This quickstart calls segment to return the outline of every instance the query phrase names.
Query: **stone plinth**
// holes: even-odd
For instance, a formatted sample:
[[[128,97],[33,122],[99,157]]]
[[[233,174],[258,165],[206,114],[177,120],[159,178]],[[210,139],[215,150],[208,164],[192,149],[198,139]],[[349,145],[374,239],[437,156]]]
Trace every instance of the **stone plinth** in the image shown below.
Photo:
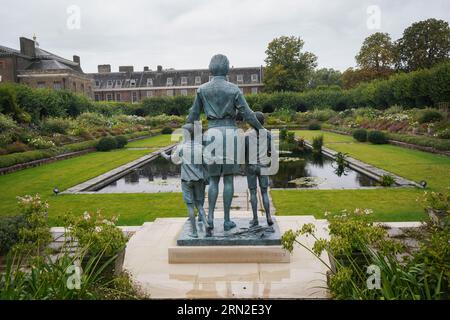
[[[169,247],[168,252],[169,264],[186,263],[290,263],[290,253],[282,248],[281,246],[178,246],[176,247]]]
[[[272,226],[268,226],[265,219],[260,219],[260,225],[249,228],[249,218],[236,218],[232,220],[236,223],[236,227],[228,231],[224,231],[223,225],[224,221],[223,219],[215,219],[214,229],[211,235],[207,234],[202,222],[198,223],[198,238],[194,238],[189,236],[191,226],[188,220],[185,222],[177,240],[177,245],[180,246],[281,246],[281,235],[277,221],[274,218],[274,223]]]

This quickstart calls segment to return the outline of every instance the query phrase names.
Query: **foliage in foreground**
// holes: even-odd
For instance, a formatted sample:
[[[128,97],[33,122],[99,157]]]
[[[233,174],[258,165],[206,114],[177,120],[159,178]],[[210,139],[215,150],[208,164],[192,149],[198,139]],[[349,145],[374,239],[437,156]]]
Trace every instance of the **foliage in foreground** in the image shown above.
[[[317,238],[313,224],[305,224],[301,229],[296,231],[290,230],[283,235],[282,239],[284,248],[290,251],[294,250],[294,243],[302,246],[313,254],[329,268],[328,286],[335,299],[390,299],[394,300],[403,299],[450,299],[449,281],[450,277],[450,230],[447,223],[444,227],[430,224],[427,231],[428,236],[422,239],[418,250],[411,252],[401,242],[388,238],[387,232],[384,228],[369,221],[368,216],[372,211],[357,209],[353,212],[344,211],[336,214],[328,213],[330,239]],[[311,249],[298,238],[303,235],[312,236],[316,241]],[[374,281],[369,277],[376,268],[380,271],[380,282]],[[325,261],[323,253],[329,256],[330,264]],[[374,288],[369,285],[380,285]]]
[[[56,251],[49,248],[48,244],[51,237],[47,223],[47,211],[48,205],[37,197],[26,196],[18,199],[27,223],[19,232],[19,239],[9,252],[6,259],[5,271],[0,272],[0,300],[37,299],[41,300],[58,299],[134,299],[140,296],[132,286],[128,275],[116,269],[116,260],[125,246],[126,240],[122,232],[114,225],[114,221],[105,219],[98,214],[92,217],[87,213],[79,218],[72,217],[67,219],[65,241],[62,247]]]

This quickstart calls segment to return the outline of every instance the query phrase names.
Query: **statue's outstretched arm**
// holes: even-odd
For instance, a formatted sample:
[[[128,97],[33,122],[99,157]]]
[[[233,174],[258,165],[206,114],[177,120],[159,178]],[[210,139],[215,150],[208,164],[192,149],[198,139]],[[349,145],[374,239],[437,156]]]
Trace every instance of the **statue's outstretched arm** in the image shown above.
[[[254,113],[250,108],[247,103],[244,96],[241,92],[239,92],[236,97],[235,102],[236,107],[243,118],[246,122],[256,129],[265,129],[257,119]]]

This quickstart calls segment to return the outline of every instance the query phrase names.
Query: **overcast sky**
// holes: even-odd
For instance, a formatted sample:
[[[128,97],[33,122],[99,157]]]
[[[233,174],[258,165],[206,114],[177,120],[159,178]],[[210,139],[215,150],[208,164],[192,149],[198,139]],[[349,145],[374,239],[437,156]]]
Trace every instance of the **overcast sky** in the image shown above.
[[[223,53],[228,56],[232,65],[238,67],[264,65],[266,45],[274,38],[283,35],[300,36],[305,42],[305,50],[315,53],[318,57],[319,67],[330,67],[343,70],[355,64],[354,58],[365,37],[377,31],[390,33],[394,40],[399,38],[405,28],[414,22],[433,17],[450,21],[450,0],[308,0],[176,0],[110,0],[106,1],[86,0],[16,0],[12,1],[0,0],[0,44],[19,49],[19,36],[32,37],[35,33],[42,48],[68,58],[79,54],[84,72],[96,72],[97,64],[111,64],[114,72],[121,65],[134,65],[136,70],[141,70],[145,66],[155,69],[158,64],[179,69],[196,68],[206,68],[212,55],[216,53]],[[367,13],[369,7],[375,5],[380,9],[379,26],[377,20],[377,10]],[[67,12],[71,5],[76,5],[75,11]],[[80,19],[76,20],[77,7],[80,11]]]

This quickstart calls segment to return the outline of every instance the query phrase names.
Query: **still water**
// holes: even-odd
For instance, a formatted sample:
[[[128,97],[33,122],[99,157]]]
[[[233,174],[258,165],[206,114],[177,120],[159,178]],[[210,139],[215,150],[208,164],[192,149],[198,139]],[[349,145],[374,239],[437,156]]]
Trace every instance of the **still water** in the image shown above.
[[[280,157],[279,172],[275,175],[270,177],[270,188],[324,189],[355,189],[363,187],[370,187],[376,185],[376,181],[363,174],[351,169],[347,168],[343,171],[339,171],[334,161],[331,159],[322,155],[316,156],[309,152],[304,153]],[[180,168],[171,162],[159,157],[97,191],[99,193],[138,193],[181,192],[180,173]],[[245,192],[247,188],[247,182],[245,176],[237,175],[234,180],[234,186],[235,192]]]

